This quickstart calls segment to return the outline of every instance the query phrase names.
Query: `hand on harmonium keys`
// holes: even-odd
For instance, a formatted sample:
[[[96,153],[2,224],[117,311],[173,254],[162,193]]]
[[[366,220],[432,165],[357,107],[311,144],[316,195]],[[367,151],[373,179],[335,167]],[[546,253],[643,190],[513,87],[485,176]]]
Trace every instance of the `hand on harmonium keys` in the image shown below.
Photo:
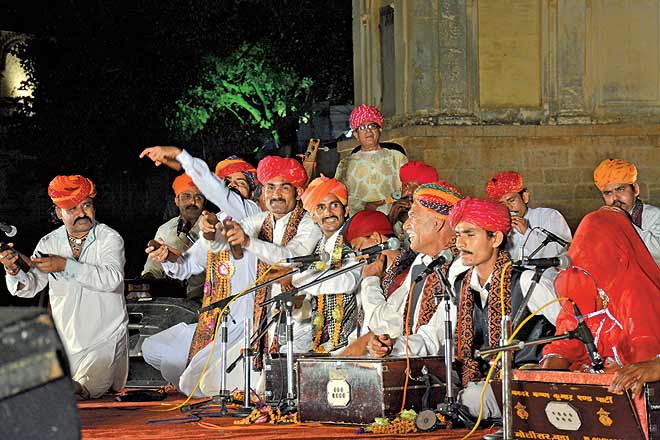
[[[368,343],[367,344],[367,350],[370,356],[376,358],[382,358],[388,355],[392,352],[394,341],[386,334],[379,335],[373,334]]]
[[[628,389],[630,389],[633,396],[641,396],[644,384],[650,382],[660,381],[660,361],[657,357],[647,361],[630,364],[616,370],[612,381],[608,390],[613,393],[621,393]]]

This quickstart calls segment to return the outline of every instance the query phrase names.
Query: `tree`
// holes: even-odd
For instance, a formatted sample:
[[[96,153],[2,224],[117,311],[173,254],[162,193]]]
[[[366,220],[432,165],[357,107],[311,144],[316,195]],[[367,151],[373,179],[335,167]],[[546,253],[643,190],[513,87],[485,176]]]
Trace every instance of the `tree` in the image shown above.
[[[276,144],[280,143],[279,129],[288,115],[301,115],[301,107],[312,85],[312,79],[305,77],[300,77],[293,68],[275,63],[269,59],[270,48],[266,43],[245,44],[225,58],[213,55],[206,57],[201,69],[200,82],[185,92],[184,97],[176,101],[177,109],[174,118],[169,120],[169,126],[180,136],[189,138],[203,130],[214,118],[233,117],[242,125],[252,126],[269,132]]]

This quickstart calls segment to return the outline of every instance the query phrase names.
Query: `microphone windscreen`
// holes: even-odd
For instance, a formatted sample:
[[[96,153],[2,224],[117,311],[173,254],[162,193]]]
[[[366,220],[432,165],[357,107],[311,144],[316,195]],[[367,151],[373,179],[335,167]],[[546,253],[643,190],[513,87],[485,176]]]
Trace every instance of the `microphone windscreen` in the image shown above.
[[[569,256],[565,254],[560,254],[559,256],[558,254],[559,264],[558,269],[563,270],[570,268],[572,266],[572,262]]]
[[[401,244],[399,239],[395,237],[390,237],[387,241],[387,249],[393,250],[397,250],[400,248],[400,244]]]

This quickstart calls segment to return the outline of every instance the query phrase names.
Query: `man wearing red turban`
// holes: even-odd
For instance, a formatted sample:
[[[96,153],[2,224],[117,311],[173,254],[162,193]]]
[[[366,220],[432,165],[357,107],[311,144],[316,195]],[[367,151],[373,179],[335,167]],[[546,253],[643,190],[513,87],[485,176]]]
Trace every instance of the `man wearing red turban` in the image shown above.
[[[385,213],[389,212],[393,194],[401,192],[401,186],[399,181],[396,177],[401,166],[407,162],[406,156],[402,153],[395,150],[384,148],[380,145],[380,138],[384,121],[382,114],[376,107],[361,105],[354,109],[350,117],[350,123],[354,136],[361,145],[360,150],[341,160],[335,173],[335,178],[346,185],[349,195],[349,207],[351,212],[357,212],[366,209],[373,210],[378,209]]]
[[[641,237],[655,261],[660,265],[660,208],[642,202],[640,198],[640,188],[637,182],[638,173],[634,164],[621,159],[604,159],[594,171],[594,182],[601,194],[605,206],[622,213],[626,213],[632,222],[636,231]]]
[[[18,254],[12,249],[0,252],[0,261],[5,267],[7,288],[12,295],[27,298],[33,297],[48,285],[52,316],[67,353],[77,395],[83,399],[99,397],[111,388],[118,392],[126,383],[128,367],[127,332],[128,317],[124,297],[124,243],[120,235],[110,227],[96,221],[94,201],[96,194],[95,186],[90,179],[79,175],[55,177],[48,186],[48,193],[55,206],[55,214],[64,224],[41,239],[33,252],[31,269],[26,273],[16,265]]]
[[[456,243],[463,264],[472,267],[454,283],[455,293],[459,300],[456,335],[457,349],[457,360],[461,363],[462,382],[465,387],[461,395],[462,402],[475,417],[479,412],[479,397],[489,365],[486,361],[475,357],[475,351],[499,344],[501,330],[502,306],[511,317],[515,316],[529,290],[534,272],[529,270],[513,270],[509,256],[505,249],[507,235],[511,228],[511,221],[508,209],[501,203],[485,200],[473,199],[468,197],[457,203],[451,210],[449,221],[456,233]],[[556,303],[547,307],[529,321],[517,336],[519,340],[533,339],[554,334],[554,325],[560,306]],[[535,288],[522,317],[526,317],[541,306],[555,298],[551,280],[542,278]],[[530,347],[516,352],[513,363],[517,366],[527,363],[537,363],[541,357],[540,348]],[[491,389],[486,394],[484,418],[498,417],[500,412]]]
[[[532,208],[528,207],[530,195],[523,182],[522,176],[514,171],[506,171],[493,176],[486,185],[486,192],[490,200],[504,204],[510,212],[511,216],[512,229],[508,236],[507,247],[510,257],[514,260],[521,260],[536,251],[534,258],[548,258],[555,257],[563,251],[564,246],[556,241],[545,231],[548,231],[566,242],[570,242],[572,237],[570,229],[561,213],[554,209],[542,207]],[[557,275],[555,270],[545,272],[552,278]]]

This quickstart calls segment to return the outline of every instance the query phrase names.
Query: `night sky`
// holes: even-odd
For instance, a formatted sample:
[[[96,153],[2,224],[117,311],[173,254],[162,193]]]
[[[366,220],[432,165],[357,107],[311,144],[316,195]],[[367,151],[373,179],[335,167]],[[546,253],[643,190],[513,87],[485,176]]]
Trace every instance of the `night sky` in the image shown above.
[[[36,89],[33,100],[17,116],[0,118],[0,220],[16,225],[20,232],[13,240],[22,252],[30,254],[39,239],[57,226],[49,221],[52,204],[46,193],[47,184],[56,174],[82,174],[92,179],[98,186],[97,219],[120,231],[126,243],[127,264],[125,269],[127,278],[138,276],[145,259],[143,249],[159,225],[175,214],[170,184],[175,174],[138,158],[140,150],[151,145],[179,145],[213,165],[230,154],[239,153],[254,162],[253,150],[272,141],[267,130],[250,128],[225,115],[213,118],[200,133],[188,137],[172,131],[165,121],[174,117],[175,101],[200,80],[200,69],[206,56],[226,57],[244,44],[268,43],[268,63],[289,67],[299,75],[314,82],[300,106],[303,111],[316,102],[329,101],[332,105],[353,103],[351,19],[351,2],[347,0],[326,2],[310,0],[281,1],[158,0],[148,1],[122,0],[110,2],[73,0],[69,1],[0,2],[0,30],[31,34],[34,38],[19,50],[28,63]],[[298,118],[295,114],[279,120],[282,145],[294,145]],[[2,282],[1,304],[26,304],[30,301],[10,299]]]

